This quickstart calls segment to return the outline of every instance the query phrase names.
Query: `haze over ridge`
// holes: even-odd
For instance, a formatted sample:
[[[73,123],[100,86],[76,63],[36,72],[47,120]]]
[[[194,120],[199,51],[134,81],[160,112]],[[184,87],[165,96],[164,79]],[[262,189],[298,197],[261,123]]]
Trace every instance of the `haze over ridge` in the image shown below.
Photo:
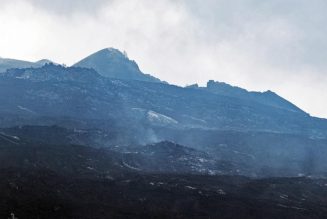
[[[70,65],[100,49],[111,46],[127,51],[129,56],[138,63],[142,71],[174,84],[183,85],[197,83],[203,84],[210,79],[225,82],[252,90],[273,90],[314,116],[327,117],[327,108],[325,103],[327,92],[326,87],[327,77],[325,71],[326,44],[324,38],[326,30],[325,23],[326,2],[320,0],[313,3],[305,1],[223,1],[175,1],[165,0],[153,3],[145,1],[110,1],[98,0],[87,3],[77,0],[65,4],[61,1],[16,0],[12,1],[4,0],[0,15],[0,26],[3,31],[0,44],[1,57],[35,60],[48,58],[56,62]]]

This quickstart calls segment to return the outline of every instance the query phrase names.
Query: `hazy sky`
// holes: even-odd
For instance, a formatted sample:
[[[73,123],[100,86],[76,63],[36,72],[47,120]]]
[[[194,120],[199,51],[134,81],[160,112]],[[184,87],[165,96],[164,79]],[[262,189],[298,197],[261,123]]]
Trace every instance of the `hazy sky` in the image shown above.
[[[300,107],[313,115],[327,118],[327,0],[157,0],[7,0],[0,0],[0,57],[34,60],[48,58],[56,62],[70,65],[93,52],[106,47],[113,47],[127,51],[130,58],[136,60],[142,70],[171,83],[182,85],[197,83],[203,85],[210,79],[222,81],[249,89],[262,91],[270,89],[293,102]]]

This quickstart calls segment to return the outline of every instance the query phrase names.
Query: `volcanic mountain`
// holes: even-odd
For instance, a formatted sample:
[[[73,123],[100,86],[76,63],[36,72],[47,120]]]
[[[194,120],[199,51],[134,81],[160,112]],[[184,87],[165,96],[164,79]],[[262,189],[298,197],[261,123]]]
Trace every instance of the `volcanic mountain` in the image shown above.
[[[110,78],[133,80],[145,81],[150,82],[160,82],[160,80],[148,74],[144,74],[139,68],[139,67],[135,61],[131,60],[127,57],[127,54],[113,48],[108,48],[99,51],[83,59],[77,63],[72,66],[76,67],[80,67],[91,68],[95,70],[103,76]]]

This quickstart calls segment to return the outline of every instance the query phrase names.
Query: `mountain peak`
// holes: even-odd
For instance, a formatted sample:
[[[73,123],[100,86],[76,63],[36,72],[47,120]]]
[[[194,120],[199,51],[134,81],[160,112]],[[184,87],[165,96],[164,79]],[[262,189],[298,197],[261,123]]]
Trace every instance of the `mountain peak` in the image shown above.
[[[79,67],[91,68],[95,70],[103,76],[110,78],[114,78],[128,80],[135,80],[151,82],[160,82],[160,80],[149,75],[142,73],[137,64],[134,60],[130,60],[127,56],[126,52],[121,52],[120,50],[113,48],[106,48],[92,54],[75,64],[74,66]]]
[[[121,52],[121,51],[115,48],[109,47],[110,48],[106,48],[98,51],[90,55],[93,56],[106,56],[108,58],[123,58],[128,59],[125,52]]]

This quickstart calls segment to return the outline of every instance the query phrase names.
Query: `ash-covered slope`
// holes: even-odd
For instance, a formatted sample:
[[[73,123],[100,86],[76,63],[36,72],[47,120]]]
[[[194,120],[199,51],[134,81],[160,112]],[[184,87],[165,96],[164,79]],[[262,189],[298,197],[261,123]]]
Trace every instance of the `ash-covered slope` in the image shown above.
[[[198,89],[203,89],[208,91],[222,95],[239,98],[243,100],[244,101],[254,101],[265,105],[291,111],[296,112],[304,113],[304,111],[285,99],[279,96],[275,93],[269,90],[265,92],[250,92],[245,89],[233,86],[230,85],[222,82],[216,82],[212,80],[210,80],[205,88],[200,88]]]
[[[182,157],[174,157],[174,154],[156,150],[161,148],[148,146],[133,154],[127,165],[147,171],[175,168],[176,172],[183,172],[186,166],[195,168],[197,172],[214,173],[228,173],[255,176],[269,176],[326,175],[326,166],[324,162],[326,152],[327,120],[312,117],[274,94],[272,99],[266,98],[266,102],[262,101],[265,95],[256,96],[249,93],[244,97],[227,95],[202,89],[184,88],[162,83],[152,83],[135,80],[121,80],[104,77],[92,69],[77,67],[65,67],[49,64],[40,68],[12,69],[0,75],[0,118],[0,126],[5,127],[28,125],[56,125],[74,130],[72,143],[77,144],[91,145],[98,148],[131,145],[141,145],[168,140],[193,148],[204,153],[199,157],[187,149]],[[168,146],[178,155],[180,147]],[[175,159],[165,160],[168,155]],[[155,166],[157,161],[163,165]],[[209,160],[204,154],[210,154]],[[86,130],[86,134],[78,135]],[[246,99],[251,96],[251,100]]]
[[[17,218],[79,218],[84,219],[95,218],[219,218],[240,219],[265,218],[269,219],[278,218],[324,219],[327,212],[326,197],[327,192],[326,179],[293,178],[279,178],[253,179],[237,176],[211,176],[187,174],[163,174],[145,173],[125,167],[118,152],[75,145],[53,145],[28,141],[20,136],[11,136],[7,134],[0,133],[0,155],[1,159],[0,180],[0,195],[3,200],[0,204],[0,218],[8,218],[12,212]],[[167,145],[161,150],[167,151]]]
[[[3,200],[0,204],[0,218],[8,218],[12,212],[19,218],[233,218],[299,218],[325,218],[327,210],[326,189],[327,166],[325,160],[327,153],[327,120],[312,117],[273,92],[257,93],[211,81],[206,88],[190,87],[184,88],[157,82],[152,78],[141,74],[136,64],[116,50],[106,50],[97,53],[91,63],[93,69],[80,67],[65,67],[52,64],[47,64],[40,68],[10,69],[0,75],[0,127],[12,127],[0,129],[0,195]],[[268,178],[273,176],[294,178]]]
[[[127,127],[135,127],[139,132],[152,126],[182,128],[191,128],[246,131],[260,131],[301,134],[316,138],[326,136],[327,124],[325,120],[312,117],[300,110],[290,110],[290,108],[272,106],[261,101],[246,101],[242,98],[228,96],[210,92],[203,90],[184,88],[161,83],[150,83],[133,80],[126,80],[110,79],[102,76],[95,71],[90,69],[72,67],[68,68],[51,64],[49,64],[37,69],[32,68],[24,69],[12,69],[1,75],[0,80],[1,103],[0,110],[0,117],[2,121],[2,126],[11,126],[19,124],[19,120],[34,119],[45,117],[73,119],[79,121],[83,118],[83,123],[87,123],[87,120],[113,121]],[[18,119],[10,121],[11,116]]]
[[[215,175],[220,174],[233,175],[234,168],[226,162],[219,162],[215,158],[204,152],[184,146],[175,144],[167,141],[144,146],[136,145],[127,146],[103,147],[100,148],[87,146],[93,143],[92,139],[96,133],[88,130],[81,130],[78,132],[54,126],[50,127],[38,126],[26,126],[22,127],[15,127],[8,129],[0,129],[0,153],[1,167],[4,168],[14,167],[19,168],[36,168],[34,167],[46,168],[52,171],[75,175],[79,177],[93,174],[104,175],[108,174],[111,178],[118,175],[130,173],[145,173],[188,174]],[[103,136],[98,135],[99,139]]]
[[[327,140],[315,140],[302,136],[271,133],[197,130],[182,130],[158,128],[157,135],[168,141],[145,145],[134,144],[126,145],[121,142],[120,138],[128,138],[128,134],[113,125],[104,130],[98,129],[67,129],[56,126],[25,126],[0,129],[0,138],[3,142],[16,143],[20,140],[41,144],[62,145],[78,145],[91,146],[95,148],[104,148],[116,152],[120,165],[128,169],[139,172],[158,173],[217,175],[239,175],[255,177],[295,177],[299,176],[322,177],[327,177],[327,165],[325,161],[327,154]]]
[[[121,79],[128,80],[135,80],[151,82],[160,82],[160,80],[150,75],[141,72],[136,62],[128,58],[127,55],[114,48],[108,48],[99,51],[85,58],[72,66],[77,67],[82,67],[94,69],[104,77]]]

